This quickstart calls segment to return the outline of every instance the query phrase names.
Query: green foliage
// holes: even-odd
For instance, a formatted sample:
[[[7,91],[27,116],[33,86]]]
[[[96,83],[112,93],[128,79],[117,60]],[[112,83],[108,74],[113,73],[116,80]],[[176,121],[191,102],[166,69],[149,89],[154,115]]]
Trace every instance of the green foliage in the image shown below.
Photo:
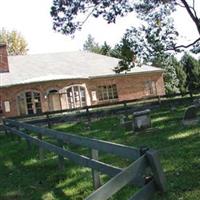
[[[3,28],[4,29],[0,30],[0,43],[6,43],[7,47],[7,50],[9,55],[22,55],[27,54],[28,49],[27,48],[27,43],[23,36],[19,33],[16,31],[8,31]]]
[[[179,81],[178,86],[180,92],[183,93],[187,92],[186,80],[187,78],[186,71],[185,73],[184,68],[182,64],[180,63],[182,62],[178,62],[173,56],[172,61],[173,67],[175,68],[177,77]]]
[[[94,53],[98,53],[98,54],[110,56],[111,47],[105,42],[104,41],[103,45],[99,45],[96,41],[95,43],[95,39],[89,34],[87,39],[83,45],[83,50],[86,51],[92,52]]]
[[[180,81],[175,67],[177,63],[175,62],[176,60],[173,56],[165,55],[165,57],[159,57],[152,60],[152,65],[164,69],[164,76],[165,90],[167,94],[178,93],[180,92],[180,86],[179,88],[180,82]]]
[[[137,29],[133,27],[127,30],[123,37],[120,44],[117,46],[118,54],[122,54],[120,58],[123,60],[119,62],[119,66],[117,69],[117,73],[131,68],[135,66],[135,64],[142,63],[160,67],[164,69],[164,79],[165,83],[166,93],[175,93],[179,92],[179,80],[174,66],[172,52],[166,52],[166,49],[171,49],[174,45],[171,40],[175,41],[178,34],[174,28],[172,18],[165,17],[171,14],[170,6],[166,5],[162,5],[155,10],[152,10],[151,14],[144,17],[146,22],[146,24],[139,27]]]
[[[127,14],[128,13],[133,11],[133,7],[132,3],[128,0],[121,0],[119,4],[119,0],[100,0],[102,1],[96,0],[86,0],[88,1],[82,0],[53,0],[53,5],[51,9],[51,15],[53,19],[53,29],[59,32],[66,34],[73,34],[76,30],[80,30],[85,22],[88,18],[90,16],[96,17],[103,16],[104,19],[109,23],[113,23],[116,21],[116,17],[119,16],[123,16]]]
[[[170,6],[164,4],[157,7],[157,9],[149,11],[147,15],[140,17],[145,23],[137,28],[133,27],[128,29],[124,35],[124,39],[128,41],[132,50],[137,57],[141,62],[148,63],[159,63],[166,59],[166,58],[172,54],[172,52],[167,50],[171,49],[175,46],[175,42],[177,39],[178,34],[174,27],[173,20],[170,16],[172,11]]]
[[[112,50],[111,46],[109,46],[105,41],[101,47],[100,53],[103,55],[112,56],[110,55]]]
[[[176,71],[174,67],[171,63],[169,63],[163,68],[165,69],[164,74],[164,78],[166,93],[168,94],[177,93],[181,92],[179,90],[179,79],[178,79]]]
[[[192,20],[191,22],[196,26],[197,30],[200,35],[200,22],[199,18],[195,0],[192,1],[188,0],[133,0],[135,1],[123,0],[120,1],[116,0],[111,1],[109,0],[104,0],[100,1],[94,0],[58,0],[53,0],[53,5],[51,9],[51,15],[53,19],[53,28],[56,30],[65,34],[73,34],[76,30],[80,30],[84,24],[90,16],[97,17],[101,16],[109,23],[115,23],[118,16],[124,17],[126,14],[135,11],[138,15],[138,17],[145,21],[149,19],[148,18],[153,12],[157,12],[159,7],[168,7],[167,12],[163,12],[163,15],[168,16],[168,11],[172,12],[176,11],[177,7],[185,8],[188,15]],[[172,46],[172,50],[184,48],[194,47],[194,52],[199,52],[200,37],[189,45],[180,45],[178,46],[174,44],[173,37],[171,38]],[[161,24],[159,23],[163,21],[158,18],[156,24]]]
[[[96,53],[113,57],[121,59],[120,60],[118,66],[113,70],[117,73],[128,70],[134,66],[134,62],[133,62],[135,57],[134,56],[131,47],[131,45],[128,40],[125,39],[127,38],[122,38],[122,39],[119,44],[115,45],[114,49],[105,42],[104,41],[103,45],[98,45],[100,44],[96,43],[94,38],[90,35],[88,35],[88,37],[83,46],[83,50],[91,52]]]
[[[131,70],[130,69],[135,66],[136,57],[135,56],[133,52],[131,46],[132,48],[130,41],[125,37],[123,37],[120,42],[119,44],[115,45],[114,49],[112,51],[111,56],[115,57],[120,59],[120,60],[117,67],[113,70],[117,73],[121,73],[120,72]]]
[[[146,146],[158,150],[160,155],[161,161],[167,180],[168,193],[161,195],[157,195],[151,200],[174,200],[178,199],[191,200],[199,200],[200,190],[200,182],[195,180],[200,176],[199,163],[199,158],[200,150],[199,145],[200,137],[199,133],[200,129],[199,123],[195,126],[182,126],[181,123],[184,112],[187,106],[192,103],[188,101],[178,101],[176,107],[176,112],[172,112],[168,106],[163,107],[158,110],[154,110],[151,115],[152,121],[152,126],[156,128],[154,131],[147,133],[141,133],[137,135],[130,132],[126,132],[120,124],[118,117],[111,117],[92,122],[90,131],[85,127],[84,123],[66,124],[58,125],[53,128],[61,131],[86,136],[92,138],[101,139],[134,147]],[[20,200],[25,200],[29,199],[34,200],[84,200],[93,190],[92,185],[91,170],[77,165],[67,159],[65,161],[65,170],[61,172],[58,168],[58,160],[56,155],[45,151],[45,159],[41,162],[38,157],[38,148],[33,146],[31,151],[28,151],[26,141],[22,140],[18,142],[17,138],[12,139],[0,133],[0,178],[1,182],[0,187],[0,199],[11,200],[11,199]],[[124,167],[128,164],[127,160],[101,152],[100,155],[100,161],[112,164],[116,166]],[[138,189],[132,186],[127,187],[115,195],[112,199],[117,200],[121,200],[128,199],[129,195]],[[84,154],[90,152],[85,148],[80,148],[75,145],[71,146],[67,144],[64,148]],[[102,176],[103,182],[107,181],[108,177]]]
[[[118,67],[114,69],[116,73],[129,70],[136,65],[141,64],[147,64],[163,68],[165,70],[164,75],[165,85],[167,93],[174,93],[181,92],[183,93],[187,91],[187,89],[191,90],[198,89],[200,84],[198,63],[197,60],[191,70],[184,66],[189,64],[185,64],[179,63],[174,56],[174,52],[170,51],[166,51],[174,48],[178,34],[174,27],[172,18],[170,18],[171,12],[171,7],[167,4],[159,5],[156,11],[153,9],[150,11],[148,11],[148,15],[141,17],[146,20],[146,24],[139,27],[137,29],[133,27],[127,30],[119,44],[115,45],[114,49],[109,49],[109,55],[120,59]],[[98,53],[101,53],[100,49]],[[194,63],[193,61],[190,62]]]
[[[99,44],[95,42],[95,40],[89,33],[88,37],[83,46],[83,50],[92,52],[96,53],[100,53],[101,50]]]
[[[189,91],[195,90],[199,90],[200,88],[200,62],[190,55],[188,54],[186,54],[182,57],[181,62],[183,66],[183,70],[184,69],[187,76],[186,81],[186,87],[187,87]]]

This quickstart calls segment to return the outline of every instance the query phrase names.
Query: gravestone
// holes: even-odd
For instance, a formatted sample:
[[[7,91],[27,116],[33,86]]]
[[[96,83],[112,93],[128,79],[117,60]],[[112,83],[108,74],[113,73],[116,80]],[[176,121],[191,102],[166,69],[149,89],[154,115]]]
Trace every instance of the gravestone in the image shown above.
[[[125,115],[120,115],[120,123],[122,126],[125,122],[125,118],[126,119]]]
[[[197,107],[195,105],[191,105],[193,106],[188,107],[184,114],[183,123],[185,125],[193,125],[197,124],[199,120],[198,121],[197,112]]]
[[[176,107],[175,104],[171,103],[170,104],[170,109],[172,112],[176,111]]]
[[[128,117],[124,115],[120,115],[120,124],[124,127],[126,131],[131,131],[132,129],[132,121],[127,118]]]
[[[193,102],[193,103],[196,108],[200,108],[200,99],[195,99]]]
[[[142,131],[146,129],[151,128],[151,124],[150,109],[146,109],[146,110],[135,112],[133,114],[133,124],[132,124],[134,131]]]

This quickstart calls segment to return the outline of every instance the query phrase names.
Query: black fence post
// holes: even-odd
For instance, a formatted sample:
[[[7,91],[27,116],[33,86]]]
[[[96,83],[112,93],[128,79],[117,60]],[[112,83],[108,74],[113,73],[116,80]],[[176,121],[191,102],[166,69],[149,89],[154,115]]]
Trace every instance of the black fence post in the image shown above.
[[[86,109],[87,123],[87,127],[89,130],[91,122],[91,118],[88,106],[87,105]]]
[[[51,129],[52,128],[49,114],[47,113],[46,115],[48,128]]]
[[[43,148],[39,146],[39,159],[42,160],[44,159],[44,152]],[[38,133],[38,139],[41,140],[42,140],[42,134],[40,133]]]

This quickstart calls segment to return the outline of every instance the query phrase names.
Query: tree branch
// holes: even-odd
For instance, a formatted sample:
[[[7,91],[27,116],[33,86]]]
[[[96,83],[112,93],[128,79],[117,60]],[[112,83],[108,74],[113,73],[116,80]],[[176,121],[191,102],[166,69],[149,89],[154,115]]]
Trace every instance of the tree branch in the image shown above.
[[[185,0],[181,0],[185,7],[188,13],[194,22],[196,26],[199,33],[200,35],[200,23],[198,17],[195,16],[195,14],[193,14],[190,7],[186,1]]]
[[[168,48],[165,50],[176,50],[182,48],[188,48],[192,46],[198,42],[200,41],[200,37],[193,42],[187,45],[182,45],[176,46],[172,48]]]
[[[185,8],[185,6],[178,2],[176,2],[174,3],[182,8]]]
[[[93,13],[95,9],[96,9],[98,5],[97,5],[93,6],[93,7],[92,11],[88,14],[84,20],[82,21],[81,26],[85,25],[84,24]]]
[[[193,0],[193,4],[192,9],[196,18],[198,18],[197,15],[195,8],[195,0]]]

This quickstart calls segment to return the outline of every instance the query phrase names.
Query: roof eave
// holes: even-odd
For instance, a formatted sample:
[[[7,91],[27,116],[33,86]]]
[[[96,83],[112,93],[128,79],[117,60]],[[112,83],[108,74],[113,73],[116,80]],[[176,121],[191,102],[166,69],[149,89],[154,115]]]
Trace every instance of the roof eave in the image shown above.
[[[162,69],[158,70],[147,71],[139,72],[131,72],[120,74],[121,73],[111,74],[105,75],[93,76],[89,76],[89,79],[99,78],[110,77],[116,76],[114,77],[123,76],[129,76],[142,74],[157,73],[162,73],[165,71]]]

